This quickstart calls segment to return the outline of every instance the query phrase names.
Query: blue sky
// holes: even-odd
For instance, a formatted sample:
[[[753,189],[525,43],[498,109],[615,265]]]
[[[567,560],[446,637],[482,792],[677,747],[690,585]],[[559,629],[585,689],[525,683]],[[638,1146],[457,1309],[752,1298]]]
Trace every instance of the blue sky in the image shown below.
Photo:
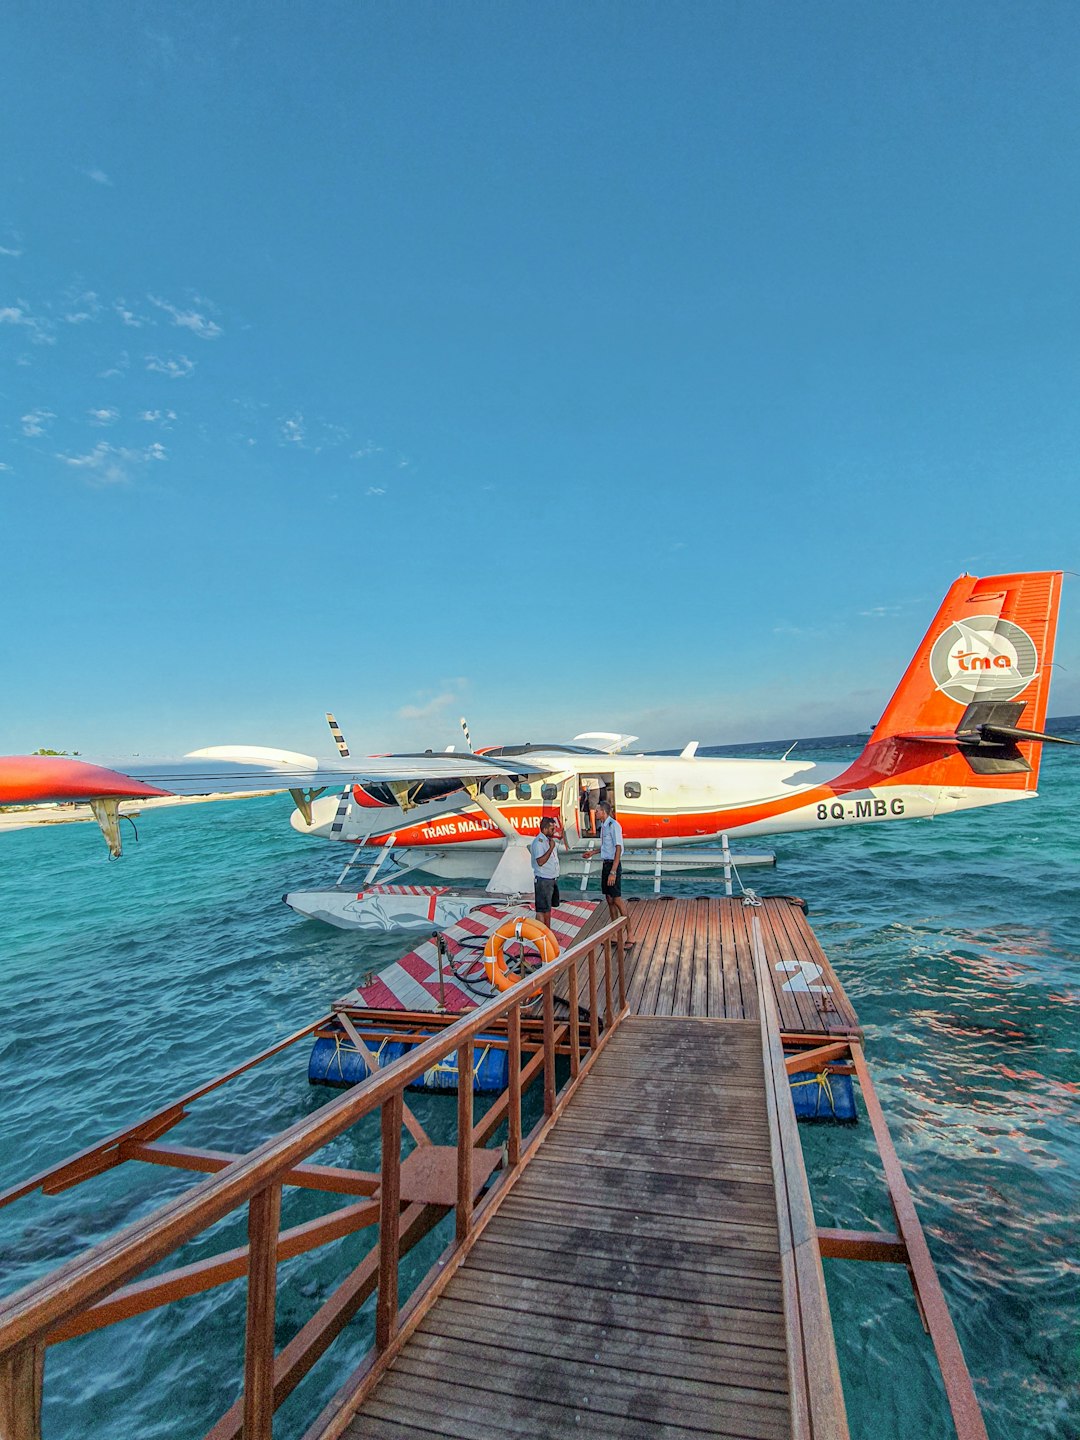
[[[0,24],[0,76],[7,112],[0,155],[0,507],[3,688],[0,751],[51,745],[105,756],[174,754],[202,744],[239,740],[326,751],[321,711],[334,708],[357,750],[450,744],[464,710],[476,742],[567,737],[584,728],[629,729],[654,745],[846,731],[872,724],[947,586],[959,572],[1078,566],[1080,437],[1080,35],[1074,4],[857,6],[849,3],[259,3],[8,7]],[[1066,585],[1053,712],[1080,712],[1080,585]]]

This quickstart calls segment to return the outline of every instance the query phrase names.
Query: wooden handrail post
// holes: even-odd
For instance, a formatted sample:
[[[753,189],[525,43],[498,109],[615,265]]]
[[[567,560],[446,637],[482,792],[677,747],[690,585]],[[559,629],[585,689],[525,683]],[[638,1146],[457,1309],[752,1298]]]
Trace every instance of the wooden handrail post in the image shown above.
[[[460,1243],[469,1235],[472,1223],[473,1071],[473,1045],[471,1040],[457,1050],[458,1081],[457,1100],[457,1171],[456,1238]]]
[[[377,1351],[382,1352],[394,1338],[398,1323],[398,1290],[401,1132],[404,1112],[403,1090],[398,1089],[381,1105],[381,1172],[379,1234],[379,1261],[375,1343]]]
[[[616,953],[618,977],[618,989],[620,1012],[626,1007],[625,954],[625,934],[626,926],[624,921],[616,935]]]
[[[543,1038],[544,1060],[544,1112],[546,1117],[550,1117],[554,1112],[555,1104],[555,1050],[553,982],[550,978],[543,987]]]
[[[45,1346],[28,1341],[13,1347],[0,1356],[0,1440],[41,1440],[41,1415]]]
[[[253,1195],[248,1205],[248,1231],[249,1249],[243,1414],[245,1440],[271,1440],[273,1427],[277,1245],[280,1225],[281,1184],[273,1184]]]
[[[571,1077],[577,1077],[580,1067],[580,1025],[578,991],[578,979],[577,964],[570,967],[567,972],[568,982],[570,1066]]]
[[[521,1028],[520,1003],[516,1003],[507,1016],[508,1034],[508,1137],[507,1156],[509,1167],[514,1168],[520,1163],[522,1130],[521,1092]]]
[[[604,957],[605,1022],[607,1027],[611,1026],[613,1018],[613,997],[611,939],[605,939],[603,943]]]
[[[596,950],[593,946],[588,953],[589,1009],[589,1021],[590,1048],[594,1053],[599,1042],[598,992],[596,962]]]

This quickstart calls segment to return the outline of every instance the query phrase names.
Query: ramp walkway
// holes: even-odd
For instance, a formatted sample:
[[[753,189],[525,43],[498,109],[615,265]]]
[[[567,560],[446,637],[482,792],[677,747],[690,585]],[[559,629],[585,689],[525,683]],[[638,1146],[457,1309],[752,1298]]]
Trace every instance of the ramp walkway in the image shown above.
[[[792,1436],[791,1375],[801,1376],[799,1292],[784,1290],[781,1254],[791,1251],[791,1217],[785,1205],[781,1239],[773,1156],[776,1145],[758,1021],[630,1017],[624,1020],[443,1292],[343,1433],[353,1439],[501,1436],[744,1437],[772,1440]],[[827,1327],[817,1338],[823,1363],[831,1369],[831,1404],[812,1434],[847,1435],[822,1281],[812,1306]],[[813,1234],[813,1219],[804,1185],[805,1205],[796,1222]]]
[[[0,1438],[41,1440],[47,1353],[57,1346],[247,1276],[242,1388],[206,1440],[275,1440],[275,1412],[373,1297],[375,1342],[327,1407],[311,1420],[303,1440],[590,1436],[661,1440],[720,1435],[747,1440],[843,1440],[848,1435],[821,1257],[905,1265],[933,1345],[959,1440],[987,1440],[984,1423],[921,1227],[866,1066],[856,1020],[796,901],[712,898],[634,904],[635,946],[624,948],[625,922],[597,922],[552,962],[470,1013],[451,1018],[391,1063],[246,1153],[172,1145],[165,1138],[199,1098],[319,1030],[318,1020],[168,1105],[0,1194],[1,1206],[40,1190],[50,1196],[129,1163],[192,1170],[207,1177],[0,1302]],[[816,1228],[787,1076],[810,1065],[844,1065],[856,1076],[883,1170],[897,1232]],[[406,1099],[408,1089],[451,1060],[462,1077],[496,1046],[506,1049],[505,1087],[477,1107],[472,1085],[458,1085],[453,1143],[429,1135]],[[366,1229],[377,1237],[366,1252],[339,1250],[339,1281],[279,1349],[278,1266]],[[326,1161],[363,1121],[379,1124],[379,1168],[367,1172]],[[436,1231],[445,1243],[410,1294],[401,1294],[403,1256]],[[325,1192],[329,1208],[299,1215],[288,1198],[295,1190]],[[226,1221],[225,1249],[185,1249]]]

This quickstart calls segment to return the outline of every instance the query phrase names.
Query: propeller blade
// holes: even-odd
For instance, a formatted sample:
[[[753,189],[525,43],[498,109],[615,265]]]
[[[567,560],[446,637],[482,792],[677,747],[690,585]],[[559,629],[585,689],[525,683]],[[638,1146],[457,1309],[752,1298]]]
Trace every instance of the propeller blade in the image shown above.
[[[342,758],[350,758],[350,751],[339,726],[333,714],[327,711],[325,717],[339,753]]]

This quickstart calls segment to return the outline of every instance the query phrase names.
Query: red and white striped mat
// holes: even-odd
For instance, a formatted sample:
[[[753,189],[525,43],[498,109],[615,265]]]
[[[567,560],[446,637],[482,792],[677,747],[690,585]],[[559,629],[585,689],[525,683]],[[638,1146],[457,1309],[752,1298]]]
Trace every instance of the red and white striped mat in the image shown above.
[[[482,962],[482,941],[510,915],[532,914],[531,909],[486,902],[442,932],[450,963],[443,961],[445,1006],[448,1011],[459,1012],[473,1008],[495,993],[485,977]],[[386,1010],[433,1011],[441,1004],[436,944],[428,939],[336,1003],[340,1005]],[[577,899],[554,908],[551,926],[563,949],[571,945],[599,902]],[[508,959],[514,959],[514,946],[508,946],[505,952]]]

